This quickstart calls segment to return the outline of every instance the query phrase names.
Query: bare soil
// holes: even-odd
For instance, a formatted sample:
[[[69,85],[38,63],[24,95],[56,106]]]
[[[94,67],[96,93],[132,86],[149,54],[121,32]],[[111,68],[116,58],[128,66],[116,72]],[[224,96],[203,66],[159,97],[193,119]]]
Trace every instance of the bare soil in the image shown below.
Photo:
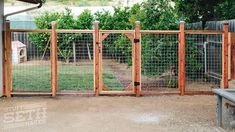
[[[163,96],[158,96],[130,97],[121,96],[109,97],[91,97],[69,96],[59,96],[55,98],[45,97],[15,97],[10,99],[2,98],[0,100],[0,122],[0,131],[19,132],[67,132],[71,131],[84,132],[219,132],[224,130],[216,127],[215,104],[215,96],[184,96],[172,95],[168,96],[162,95]],[[46,112],[46,122],[41,124],[35,124],[31,126],[24,126],[17,128],[12,128],[2,129],[10,123],[4,123],[4,115],[10,112],[9,108],[19,106],[23,108],[38,104],[45,104]],[[27,118],[27,113],[20,118],[21,119]],[[25,111],[20,109],[14,111]]]

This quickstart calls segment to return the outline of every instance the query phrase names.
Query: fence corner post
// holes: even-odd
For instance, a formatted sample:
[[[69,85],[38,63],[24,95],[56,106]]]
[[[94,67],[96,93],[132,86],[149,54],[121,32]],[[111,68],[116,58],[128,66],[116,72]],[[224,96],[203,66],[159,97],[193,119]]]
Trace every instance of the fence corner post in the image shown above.
[[[138,98],[141,94],[141,41],[140,26],[140,21],[136,21],[135,30],[135,41],[134,39],[135,45],[135,77],[134,86],[136,95]]]
[[[11,41],[12,41],[11,39],[12,35],[11,37],[10,25],[10,21],[5,21],[5,24],[4,29],[5,27],[4,38],[3,53],[3,71],[4,69],[3,73],[4,73],[3,79],[4,83],[3,81],[4,93],[3,91],[5,97],[11,97],[12,85],[12,45]]]
[[[229,60],[228,55],[228,31],[229,25],[227,22],[223,24],[223,29],[224,33],[223,31],[222,42],[223,40],[222,45],[222,77],[221,84],[221,88],[227,89],[229,87],[228,80],[228,58]]]
[[[94,72],[95,70],[94,79],[94,91],[96,96],[99,96],[100,89],[99,86],[100,81],[99,83],[100,74],[101,74],[103,73],[99,73],[99,65],[100,67],[99,60],[99,21],[95,21],[94,24],[94,35],[93,33],[94,37],[93,42],[94,49],[93,53],[94,51],[94,59],[93,57],[94,65]]]
[[[57,63],[58,58],[57,53],[57,33],[56,31],[57,25],[55,21],[54,21],[50,24],[52,25],[51,36],[51,44],[50,48],[51,46],[50,50],[51,56],[50,54],[51,58],[50,56],[51,64],[51,87],[52,97],[55,97],[57,92],[58,80],[58,63],[57,65],[58,61]]]
[[[186,51],[185,36],[185,23],[184,21],[180,21],[180,27],[179,40],[178,55],[178,60],[179,58],[178,63],[178,86],[180,91],[180,95],[184,95],[185,93],[185,80],[186,82],[185,75],[186,74],[185,67]]]

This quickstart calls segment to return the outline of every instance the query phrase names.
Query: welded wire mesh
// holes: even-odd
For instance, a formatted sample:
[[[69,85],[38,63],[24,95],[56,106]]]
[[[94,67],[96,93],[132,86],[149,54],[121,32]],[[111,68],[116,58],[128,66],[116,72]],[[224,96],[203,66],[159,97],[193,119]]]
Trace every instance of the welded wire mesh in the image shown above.
[[[142,91],[147,91],[168,90],[178,90],[178,81],[177,77],[178,73],[178,34],[142,34],[141,37],[142,38],[141,43],[141,73],[142,71],[141,80]]]
[[[218,88],[220,85],[222,70],[222,35],[218,34],[186,34],[186,92],[187,90],[196,91],[210,91],[214,88]]]
[[[93,33],[58,33],[58,42],[57,40],[58,50],[58,90],[67,90],[86,91],[91,91],[94,89],[93,80],[94,73],[93,64]]]
[[[130,91],[133,90],[132,85],[132,44],[128,37],[126,35],[119,33],[111,33],[107,38],[106,37],[102,43],[102,81],[101,79],[103,90],[107,91],[111,90],[116,91],[121,91],[126,90]]]
[[[13,32],[12,35],[12,85],[13,91],[50,91],[50,48],[49,50],[50,44],[50,34],[48,33],[34,33],[30,32],[30,33]]]

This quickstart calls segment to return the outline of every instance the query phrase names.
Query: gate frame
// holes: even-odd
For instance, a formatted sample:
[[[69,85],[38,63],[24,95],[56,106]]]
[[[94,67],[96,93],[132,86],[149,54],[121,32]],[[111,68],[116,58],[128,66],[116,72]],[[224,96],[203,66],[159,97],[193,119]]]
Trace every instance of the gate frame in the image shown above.
[[[134,76],[136,72],[135,73],[135,68],[136,67],[132,66],[132,81],[130,85],[127,87],[131,87],[133,89],[130,91],[112,91],[104,90],[103,92],[103,89],[108,89],[108,88],[103,82],[102,73],[103,75],[103,56],[102,52],[103,48],[102,42],[111,34],[113,34],[117,33],[125,35],[128,38],[132,45],[132,58],[132,62],[135,66],[135,55],[133,55],[133,53],[135,53],[134,49],[133,51],[133,46],[135,49],[135,42],[134,44],[135,35],[135,31],[133,30],[100,30],[99,33],[99,90],[100,94],[105,95],[134,95],[135,93],[134,86],[134,82],[135,76]]]

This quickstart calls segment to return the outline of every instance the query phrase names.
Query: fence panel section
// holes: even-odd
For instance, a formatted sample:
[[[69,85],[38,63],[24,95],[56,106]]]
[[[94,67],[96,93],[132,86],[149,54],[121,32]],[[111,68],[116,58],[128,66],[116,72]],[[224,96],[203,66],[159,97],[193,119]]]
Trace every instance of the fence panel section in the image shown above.
[[[220,86],[222,75],[222,34],[186,34],[186,91],[210,91],[214,88],[219,88]]]
[[[12,32],[12,86],[12,92],[23,91],[50,91],[51,87],[50,82],[50,33],[46,33],[26,32]],[[34,47],[32,51],[32,46]]]
[[[158,34],[142,34],[141,37],[141,70],[142,74],[141,77],[141,81],[142,91],[178,91],[178,34],[168,34],[160,33]]]
[[[94,89],[94,78],[93,57],[93,33],[91,32],[87,33],[81,32],[70,33],[62,32],[58,32],[57,37],[58,41],[57,42],[58,51],[57,49],[58,57],[58,92],[67,91],[93,91]]]

